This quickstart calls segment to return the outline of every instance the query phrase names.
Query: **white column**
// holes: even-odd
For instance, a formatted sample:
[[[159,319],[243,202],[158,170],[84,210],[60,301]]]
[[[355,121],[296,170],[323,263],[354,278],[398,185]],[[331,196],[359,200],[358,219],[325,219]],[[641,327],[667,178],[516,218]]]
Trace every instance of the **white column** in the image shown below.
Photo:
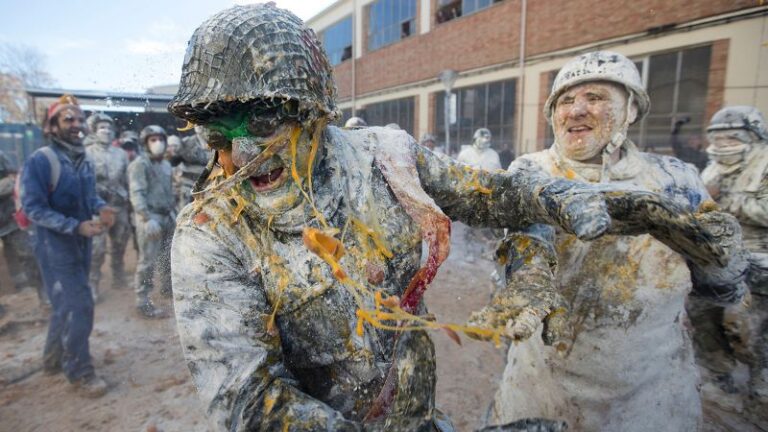
[[[420,34],[424,34],[430,31],[430,27],[432,14],[431,6],[432,2],[431,0],[420,0]]]
[[[363,43],[364,19],[363,14],[365,9],[363,5],[370,2],[363,0],[353,0],[354,16],[354,36],[353,34],[354,42],[353,46],[354,54],[354,58],[361,58],[363,53],[362,43]]]

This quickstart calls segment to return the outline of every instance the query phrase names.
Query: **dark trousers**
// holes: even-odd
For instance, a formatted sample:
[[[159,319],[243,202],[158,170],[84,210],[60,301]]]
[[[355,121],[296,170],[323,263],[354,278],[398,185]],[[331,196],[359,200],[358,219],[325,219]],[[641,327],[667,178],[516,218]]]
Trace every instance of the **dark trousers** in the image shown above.
[[[73,381],[94,373],[89,350],[89,337],[93,327],[94,315],[94,304],[88,284],[89,260],[74,263],[70,260],[63,262],[56,252],[56,248],[43,242],[35,245],[35,251],[39,261],[43,278],[52,307],[48,332],[43,355],[45,368],[52,371],[61,368],[69,380]],[[90,252],[89,244],[84,243],[83,256]]]

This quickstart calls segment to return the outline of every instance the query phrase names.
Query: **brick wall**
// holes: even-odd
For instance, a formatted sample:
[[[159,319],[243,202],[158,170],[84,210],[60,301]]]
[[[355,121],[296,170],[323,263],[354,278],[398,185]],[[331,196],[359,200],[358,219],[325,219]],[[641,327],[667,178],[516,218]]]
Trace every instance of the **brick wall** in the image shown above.
[[[351,98],[352,78],[352,58],[339,64],[334,67],[334,76],[338,94],[337,97],[340,100],[345,100]]]
[[[729,39],[715,41],[712,45],[708,81],[708,89],[706,103],[706,110],[703,123],[707,126],[713,114],[723,107],[724,101],[725,80],[729,46]]]
[[[412,36],[372,52],[367,52],[367,7],[363,10],[363,56],[356,64],[358,95],[412,82],[435,78],[440,71],[448,68],[463,71],[515,60],[519,51],[520,0],[505,0],[480,12],[439,24],[434,22],[430,32],[420,36],[417,29]],[[710,0],[706,1],[660,0],[648,0],[640,2],[607,2],[603,0],[528,0],[526,50],[529,56],[610,38],[644,31],[650,28],[692,20],[758,5],[755,0]],[[348,97],[349,90],[342,92],[351,76],[344,76],[347,61],[337,67],[336,77],[341,97]],[[433,0],[433,16],[436,9],[436,0]]]

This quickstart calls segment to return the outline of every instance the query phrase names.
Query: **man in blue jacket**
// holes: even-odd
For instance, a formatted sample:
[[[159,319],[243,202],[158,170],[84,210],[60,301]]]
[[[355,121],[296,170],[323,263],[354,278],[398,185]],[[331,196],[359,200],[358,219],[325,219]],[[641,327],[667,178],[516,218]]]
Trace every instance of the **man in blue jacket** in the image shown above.
[[[88,282],[91,257],[91,238],[100,233],[114,222],[114,213],[96,193],[93,165],[86,157],[83,144],[85,117],[74,97],[65,95],[49,108],[44,130],[49,145],[34,152],[26,162],[22,176],[22,203],[25,213],[35,226],[37,243],[35,250],[52,305],[52,311],[44,354],[44,369],[51,374],[62,370],[70,382],[87,397],[100,397],[106,393],[107,383],[95,374],[90,356],[88,339],[93,326],[94,306]]]

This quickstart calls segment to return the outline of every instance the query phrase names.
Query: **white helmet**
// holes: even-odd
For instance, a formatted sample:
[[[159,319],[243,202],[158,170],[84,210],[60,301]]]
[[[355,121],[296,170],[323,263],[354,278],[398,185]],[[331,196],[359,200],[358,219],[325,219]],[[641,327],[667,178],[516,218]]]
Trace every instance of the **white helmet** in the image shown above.
[[[742,129],[753,132],[760,140],[768,140],[768,132],[763,114],[757,108],[750,106],[730,106],[722,109],[714,114],[707,129],[707,132],[713,132],[723,130]]]
[[[110,116],[103,113],[95,113],[87,118],[86,123],[91,132],[95,134],[98,123],[106,122],[113,126],[114,126],[114,121]]]
[[[474,133],[473,137],[473,141],[479,139],[477,138],[484,137],[490,139],[492,138],[492,135],[489,129],[485,128],[478,128]]]
[[[364,119],[363,119],[359,117],[351,117],[346,121],[345,126],[347,128],[363,127],[367,127],[367,124]]]
[[[638,108],[638,115],[634,122],[641,120],[650,108],[650,99],[642,84],[640,75],[634,63],[622,54],[608,51],[595,51],[577,57],[566,64],[558,73],[554,81],[552,90],[545,104],[544,111],[547,121],[551,123],[553,108],[559,96],[573,86],[587,82],[602,81],[612,82],[626,87],[628,91],[634,93],[634,100]]]

